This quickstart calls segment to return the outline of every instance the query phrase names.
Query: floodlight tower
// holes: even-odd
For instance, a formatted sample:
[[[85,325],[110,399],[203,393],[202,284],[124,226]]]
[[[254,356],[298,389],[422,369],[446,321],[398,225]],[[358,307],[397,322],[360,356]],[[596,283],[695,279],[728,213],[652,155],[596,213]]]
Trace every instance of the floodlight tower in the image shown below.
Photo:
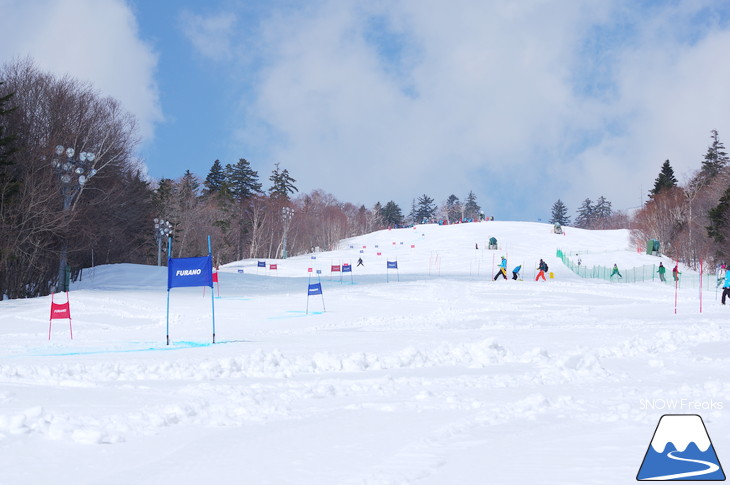
[[[154,218],[155,236],[158,248],[157,257],[157,266],[161,266],[161,248],[163,237],[167,239],[173,230],[171,223],[169,221],[159,218]]]
[[[73,202],[90,178],[94,176],[97,172],[93,167],[96,156],[93,152],[80,152],[78,159],[74,159],[75,149],[71,147],[66,148],[58,144],[55,148],[55,154],[51,163],[59,181],[61,194],[63,199],[63,212],[67,220]],[[61,291],[69,291],[70,269],[68,265],[68,245],[65,235],[62,241],[58,275],[58,284],[57,289]]]
[[[294,212],[294,210],[290,207],[286,206],[281,209],[281,214],[284,225],[283,242],[282,259],[287,259],[287,235],[288,231]]]

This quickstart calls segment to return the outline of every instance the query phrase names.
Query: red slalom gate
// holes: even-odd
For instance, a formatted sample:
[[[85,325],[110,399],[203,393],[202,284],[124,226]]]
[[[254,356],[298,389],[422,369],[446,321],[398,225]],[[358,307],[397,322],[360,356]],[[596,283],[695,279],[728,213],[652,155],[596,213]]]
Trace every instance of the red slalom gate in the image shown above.
[[[66,292],[67,301],[64,303],[54,303],[54,295],[52,292],[52,299],[50,312],[49,325],[49,332],[48,339],[51,340],[52,324],[53,319],[69,319],[70,338],[73,339],[72,327],[72,323],[70,311],[70,303],[69,299],[68,292]]]

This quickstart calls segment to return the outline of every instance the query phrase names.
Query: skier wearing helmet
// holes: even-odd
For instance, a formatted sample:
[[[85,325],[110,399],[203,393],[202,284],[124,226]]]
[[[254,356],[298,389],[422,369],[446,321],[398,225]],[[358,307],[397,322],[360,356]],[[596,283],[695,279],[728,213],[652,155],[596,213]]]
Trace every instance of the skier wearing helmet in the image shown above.
[[[499,267],[497,274],[495,274],[494,278],[495,282],[500,275],[506,280],[507,280],[506,271],[507,261],[505,257],[506,256],[501,256],[501,261],[498,267]]]

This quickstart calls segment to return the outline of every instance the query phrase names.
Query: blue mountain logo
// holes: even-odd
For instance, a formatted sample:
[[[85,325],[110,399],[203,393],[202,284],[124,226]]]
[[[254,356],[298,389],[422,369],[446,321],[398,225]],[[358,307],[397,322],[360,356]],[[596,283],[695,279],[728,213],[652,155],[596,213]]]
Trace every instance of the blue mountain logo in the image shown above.
[[[702,418],[698,415],[675,415],[670,414],[661,416],[636,478],[639,481],[667,481],[671,480],[714,481],[724,481],[726,478],[708,434]]]

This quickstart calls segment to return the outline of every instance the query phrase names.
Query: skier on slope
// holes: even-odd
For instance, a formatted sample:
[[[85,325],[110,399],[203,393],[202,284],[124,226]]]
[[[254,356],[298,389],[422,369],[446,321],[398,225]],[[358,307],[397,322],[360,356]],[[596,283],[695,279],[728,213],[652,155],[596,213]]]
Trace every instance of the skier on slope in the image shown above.
[[[618,275],[620,279],[622,276],[619,271],[617,264],[614,264],[610,277],[611,279],[614,275]]]
[[[726,271],[728,271],[727,270],[725,263],[721,264],[717,271],[717,282],[716,287],[719,288],[724,283]]]
[[[512,272],[512,279],[517,281],[519,273],[521,269],[521,265],[519,265],[515,267]]]
[[[659,267],[657,272],[659,275],[661,283],[662,282],[666,282],[665,275],[666,271],[666,267],[664,267],[662,262],[660,262]]]
[[[506,280],[507,279],[506,272],[507,261],[505,257],[501,256],[501,261],[499,265],[499,269],[497,273],[496,273],[494,277],[495,282],[500,275]]]
[[[541,277],[543,281],[546,281],[545,274],[548,270],[548,265],[542,260],[544,259],[540,259],[540,261],[538,265],[538,273],[536,277],[535,281],[538,281]]]
[[[726,270],[726,275],[723,286],[723,290],[721,302],[724,306],[726,303],[726,297],[730,295],[730,270]]]

